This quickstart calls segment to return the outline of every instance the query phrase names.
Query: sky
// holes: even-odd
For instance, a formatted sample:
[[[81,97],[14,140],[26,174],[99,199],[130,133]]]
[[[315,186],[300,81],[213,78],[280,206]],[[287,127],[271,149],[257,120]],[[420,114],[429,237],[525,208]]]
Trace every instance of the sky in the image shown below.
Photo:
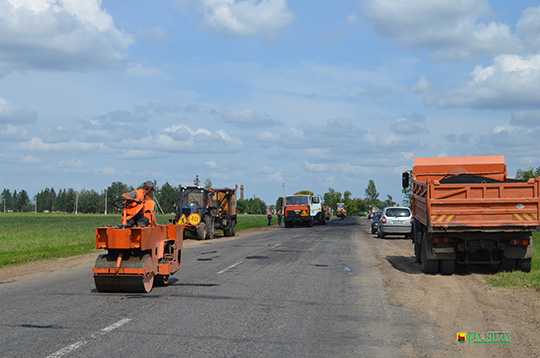
[[[211,180],[215,188],[244,185],[244,198],[257,197],[272,205],[280,195],[307,189],[322,195],[331,188],[339,192],[350,191],[353,198],[363,198],[370,179],[374,181],[381,201],[390,197],[401,204],[401,172],[412,169],[415,157],[504,155],[510,176],[540,165],[540,1],[521,0],[159,0],[0,0],[0,189],[26,190],[31,197],[46,188],[102,191],[117,180],[136,187],[146,180],[156,180],[158,185],[192,185],[195,177]]]

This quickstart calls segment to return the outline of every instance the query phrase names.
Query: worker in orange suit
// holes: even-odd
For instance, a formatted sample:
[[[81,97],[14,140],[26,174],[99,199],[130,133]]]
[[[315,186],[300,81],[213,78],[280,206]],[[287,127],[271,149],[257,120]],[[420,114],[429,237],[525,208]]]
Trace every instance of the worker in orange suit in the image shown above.
[[[153,213],[155,205],[155,202],[150,198],[150,194],[155,190],[155,184],[151,181],[144,181],[142,188],[122,194],[121,197],[127,200],[132,200],[133,204],[126,209],[127,218],[126,216],[127,223],[127,227],[140,226],[148,226],[156,220]]]
[[[281,227],[282,225],[282,213],[280,209],[277,213],[278,221],[278,226]]]
[[[268,224],[268,226],[271,226],[272,213],[269,209],[267,212]]]

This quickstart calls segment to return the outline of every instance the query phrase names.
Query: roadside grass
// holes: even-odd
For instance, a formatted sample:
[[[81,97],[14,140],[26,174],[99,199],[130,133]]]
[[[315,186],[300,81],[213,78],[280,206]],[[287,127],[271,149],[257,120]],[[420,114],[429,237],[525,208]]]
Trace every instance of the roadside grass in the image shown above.
[[[95,228],[110,225],[116,226],[120,224],[120,215],[80,214],[76,215],[70,214],[0,213],[0,267],[50,259],[80,255],[90,253],[95,250]],[[238,215],[237,231],[267,225],[266,215]],[[167,224],[172,215],[158,215],[157,219],[160,224]]]
[[[486,276],[485,278],[487,283],[493,286],[506,287],[518,286],[523,287],[532,287],[540,291],[540,232],[533,232],[533,253],[532,268],[530,273],[520,271],[508,272],[499,272],[491,276]]]

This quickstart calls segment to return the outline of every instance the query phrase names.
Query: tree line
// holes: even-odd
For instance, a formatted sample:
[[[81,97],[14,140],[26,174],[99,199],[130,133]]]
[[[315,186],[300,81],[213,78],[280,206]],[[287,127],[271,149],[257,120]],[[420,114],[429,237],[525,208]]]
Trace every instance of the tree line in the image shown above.
[[[0,211],[7,212],[50,212],[73,213],[113,213],[117,212],[113,204],[116,200],[120,200],[122,194],[134,190],[133,186],[120,182],[114,182],[102,192],[84,189],[77,191],[71,188],[56,190],[52,188],[46,188],[42,190],[31,199],[25,190],[13,191],[4,188],[0,196],[1,204]],[[166,182],[161,186],[157,186],[152,195],[158,206],[157,212],[172,213],[179,198],[181,185],[174,186]],[[255,197],[247,200],[237,199],[238,213],[259,214],[265,214],[268,205],[261,199]],[[203,185],[207,188],[212,188],[212,182],[208,178]],[[201,185],[197,175],[194,181],[194,185]]]

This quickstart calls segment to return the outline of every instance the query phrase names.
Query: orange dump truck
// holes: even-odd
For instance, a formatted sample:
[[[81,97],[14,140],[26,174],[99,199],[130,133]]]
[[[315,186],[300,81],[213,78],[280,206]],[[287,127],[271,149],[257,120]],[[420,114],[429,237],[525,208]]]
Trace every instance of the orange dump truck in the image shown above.
[[[452,274],[456,264],[486,264],[499,265],[499,269],[505,271],[519,270],[527,272],[531,271],[532,255],[532,231],[540,230],[540,178],[523,181],[508,178],[503,155],[492,156],[430,158],[415,158],[412,182],[413,240],[416,261],[420,263],[424,273],[433,274]],[[403,173],[403,187],[409,187],[409,173]]]

